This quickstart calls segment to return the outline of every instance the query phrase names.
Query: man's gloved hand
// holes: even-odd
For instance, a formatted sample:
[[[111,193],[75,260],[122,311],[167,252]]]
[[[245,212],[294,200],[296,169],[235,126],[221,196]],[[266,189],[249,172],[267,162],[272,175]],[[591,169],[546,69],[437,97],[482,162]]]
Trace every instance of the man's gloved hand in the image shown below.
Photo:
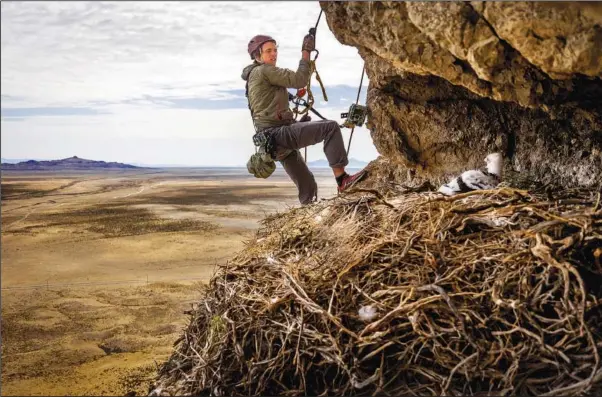
[[[307,114],[304,114],[299,121],[300,122],[307,122],[311,121],[311,117]]]
[[[315,36],[311,34],[307,34],[304,38],[303,40],[302,49],[306,51],[311,52],[315,50]]]

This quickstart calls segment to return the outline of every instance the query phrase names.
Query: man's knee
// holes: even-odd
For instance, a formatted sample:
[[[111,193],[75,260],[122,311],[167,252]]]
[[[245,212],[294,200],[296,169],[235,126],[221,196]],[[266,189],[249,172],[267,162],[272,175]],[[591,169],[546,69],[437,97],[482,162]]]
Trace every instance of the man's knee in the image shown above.
[[[339,124],[335,121],[333,120],[329,120],[327,123],[327,128],[328,132],[332,134],[333,133],[340,132],[340,128]]]

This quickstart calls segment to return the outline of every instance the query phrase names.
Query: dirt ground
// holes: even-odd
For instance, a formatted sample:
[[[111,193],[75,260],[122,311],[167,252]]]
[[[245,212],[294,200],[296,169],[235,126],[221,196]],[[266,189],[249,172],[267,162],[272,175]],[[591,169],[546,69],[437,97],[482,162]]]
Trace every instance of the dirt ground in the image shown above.
[[[53,172],[2,172],[1,247],[1,334],[2,340],[1,395],[123,395],[129,392],[145,394],[158,364],[167,358],[187,321],[186,310],[197,304],[201,289],[210,278],[216,263],[224,263],[243,246],[266,215],[298,205],[295,186],[280,169],[267,180],[254,179],[243,169],[146,169],[123,171],[57,173]],[[319,187],[320,197],[331,197],[335,192],[335,184],[329,170],[314,170]]]

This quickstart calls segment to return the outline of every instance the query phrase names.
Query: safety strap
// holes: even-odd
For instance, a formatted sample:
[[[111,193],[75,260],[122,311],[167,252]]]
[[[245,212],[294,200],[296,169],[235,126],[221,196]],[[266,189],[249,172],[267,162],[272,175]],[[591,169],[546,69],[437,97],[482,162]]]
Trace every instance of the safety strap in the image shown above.
[[[365,64],[362,69],[362,72],[356,100],[356,106],[359,102],[359,99],[365,70]],[[355,127],[355,123],[351,130],[348,144],[346,152],[348,157],[351,143]]]
[[[294,104],[296,100],[298,103],[304,106],[307,106],[307,102],[302,98],[298,98],[293,95],[290,92],[288,93],[289,101],[293,101]],[[326,121],[327,119],[320,114],[316,109],[312,107],[308,109],[321,119]]]

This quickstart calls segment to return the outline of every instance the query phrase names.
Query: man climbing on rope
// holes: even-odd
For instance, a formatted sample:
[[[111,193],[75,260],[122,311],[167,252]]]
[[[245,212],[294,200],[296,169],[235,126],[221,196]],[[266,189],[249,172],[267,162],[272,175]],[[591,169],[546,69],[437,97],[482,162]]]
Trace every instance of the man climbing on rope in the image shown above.
[[[301,89],[307,85],[310,72],[309,62],[311,52],[315,50],[315,38],[311,33],[304,37],[302,48],[302,56],[297,71],[276,67],[278,52],[277,43],[272,37],[265,35],[258,35],[252,38],[248,44],[248,51],[253,63],[243,69],[242,77],[247,83],[247,95],[256,132],[265,134],[271,145],[271,155],[274,160],[279,161],[297,188],[300,203],[304,205],[315,201],[317,197],[317,185],[314,177],[304,161],[299,149],[324,141],[324,152],[335,177],[340,193],[350,188],[366,176],[365,169],[353,175],[346,174],[345,168],[349,162],[338,122],[329,120],[312,122],[310,117],[306,115],[297,123],[289,106],[289,96],[287,88]]]

